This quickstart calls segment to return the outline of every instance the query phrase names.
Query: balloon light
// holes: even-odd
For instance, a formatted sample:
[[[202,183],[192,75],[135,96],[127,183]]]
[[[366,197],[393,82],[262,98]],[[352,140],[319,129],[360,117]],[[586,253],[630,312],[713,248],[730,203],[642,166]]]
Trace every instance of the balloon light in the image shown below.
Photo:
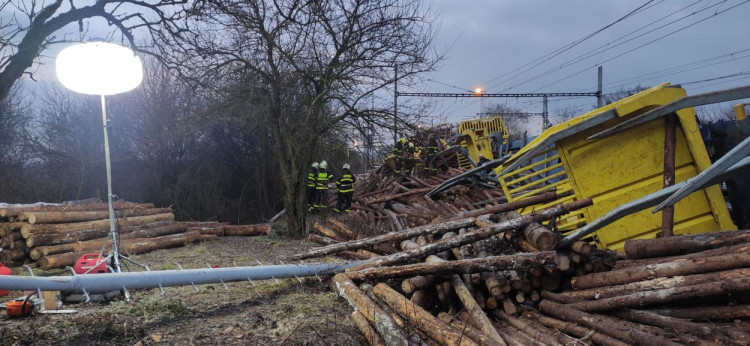
[[[58,79],[66,88],[79,93],[94,95],[112,95],[125,92],[134,89],[141,83],[143,76],[143,68],[140,58],[130,49],[116,44],[103,42],[89,42],[70,46],[61,51],[56,60],[56,71]]]

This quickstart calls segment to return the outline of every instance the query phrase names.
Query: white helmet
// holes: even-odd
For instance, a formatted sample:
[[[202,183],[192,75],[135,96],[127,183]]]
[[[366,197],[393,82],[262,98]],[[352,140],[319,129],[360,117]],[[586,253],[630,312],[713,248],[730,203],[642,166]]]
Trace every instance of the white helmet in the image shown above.
[[[344,164],[343,169],[350,169],[350,165],[348,164]]]
[[[327,163],[325,160],[321,162],[320,161],[319,168],[323,169],[327,169]]]
[[[408,148],[414,148],[414,143],[413,142],[409,142],[408,146],[410,147]]]
[[[313,162],[312,165],[312,167],[317,169],[319,166],[318,162]]]

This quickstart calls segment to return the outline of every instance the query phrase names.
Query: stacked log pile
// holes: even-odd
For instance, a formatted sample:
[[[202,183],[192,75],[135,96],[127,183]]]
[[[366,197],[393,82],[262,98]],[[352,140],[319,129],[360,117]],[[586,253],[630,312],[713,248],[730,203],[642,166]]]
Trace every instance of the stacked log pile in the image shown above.
[[[514,210],[556,198],[552,193],[506,204],[497,192],[453,188],[453,197],[469,192],[472,203],[461,203],[460,209],[445,200],[432,201],[447,207],[439,208],[427,202],[419,188],[405,189],[391,188],[387,196],[372,197],[354,218],[331,219],[313,225],[308,240],[324,245],[294,256],[298,259],[337,255],[360,260],[360,264],[334,277],[335,290],[355,308],[352,317],[370,344],[519,345],[599,344],[604,345],[652,344],[750,344],[750,338],[750,231],[726,232],[626,242],[626,254],[596,249],[587,243],[578,242],[566,249],[556,249],[558,235],[542,224],[592,201],[583,200],[521,216]],[[384,186],[396,180],[381,177]],[[374,231],[366,228],[374,224],[382,227]],[[480,204],[474,198],[479,195],[486,197]],[[381,195],[389,187],[378,185]]]
[[[8,265],[35,264],[45,270],[73,265],[82,254],[102,251],[109,252],[111,242],[108,203],[91,203],[50,205],[16,205],[0,208],[0,261]],[[199,241],[209,241],[225,235],[254,235],[269,234],[271,225],[243,225],[235,226],[218,223],[187,223],[175,222],[171,208],[157,208],[152,204],[145,204],[126,202],[115,202],[116,224],[120,241],[120,251],[124,254],[138,254],[165,248],[176,247]]]
[[[364,231],[363,235],[379,234],[397,231],[412,227],[428,224],[435,218],[442,215],[448,215],[481,208],[488,204],[494,205],[505,200],[502,191],[498,189],[487,189],[478,187],[471,189],[466,185],[460,185],[454,186],[441,194],[439,199],[433,199],[423,196],[448,179],[463,172],[458,168],[450,168],[446,171],[436,175],[419,177],[415,176],[406,177],[387,174],[386,170],[382,167],[370,173],[365,179],[357,182],[353,196],[352,212],[350,214],[352,227]],[[332,206],[336,203],[332,200],[328,205]]]

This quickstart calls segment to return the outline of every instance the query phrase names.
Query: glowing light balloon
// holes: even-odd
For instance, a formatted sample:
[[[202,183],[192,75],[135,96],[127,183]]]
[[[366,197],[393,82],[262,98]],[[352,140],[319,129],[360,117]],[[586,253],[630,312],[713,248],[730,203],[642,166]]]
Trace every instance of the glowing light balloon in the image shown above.
[[[125,92],[134,89],[141,83],[143,76],[143,67],[140,58],[130,49],[116,44],[103,42],[89,42],[74,45],[66,48],[60,52],[56,60],[56,71],[59,81],[70,90],[80,93],[94,95],[112,95]]]

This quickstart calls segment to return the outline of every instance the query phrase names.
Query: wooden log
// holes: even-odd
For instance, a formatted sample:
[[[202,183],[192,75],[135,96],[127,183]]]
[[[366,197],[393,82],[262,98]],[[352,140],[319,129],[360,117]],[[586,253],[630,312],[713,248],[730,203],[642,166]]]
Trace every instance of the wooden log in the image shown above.
[[[257,224],[255,225],[226,225],[223,227],[224,235],[227,236],[255,236],[270,235],[272,228],[270,224]]]
[[[556,192],[549,192],[508,203],[502,204],[498,206],[486,206],[485,208],[472,210],[471,211],[461,212],[451,215],[446,216],[446,221],[447,221],[469,217],[477,217],[483,215],[501,213],[526,207],[553,200],[557,198]]]
[[[467,218],[434,225],[421,226],[409,229],[398,232],[394,232],[378,236],[340,243],[338,244],[312,249],[305,253],[292,255],[292,259],[303,259],[323,256],[340,251],[351,250],[366,248],[373,245],[389,242],[396,242],[417,237],[421,235],[440,233],[469,226],[474,224],[477,219],[471,218]],[[326,236],[333,238],[329,235]]]
[[[109,209],[108,203],[91,203],[89,204],[66,204],[52,205],[36,206],[32,205],[15,207],[0,208],[0,217],[16,217],[25,212],[58,211],[82,211],[105,210]],[[135,208],[144,209],[154,208],[154,204],[150,203],[117,202],[116,202],[113,205],[116,210]]]
[[[387,345],[399,345],[408,346],[409,342],[405,333],[388,314],[363,293],[356,285],[343,274],[338,274],[333,277],[333,282],[339,295],[345,299],[371,323]]]
[[[576,252],[582,255],[588,255],[592,252],[593,248],[592,245],[586,242],[580,241],[576,241],[570,246],[571,250]]]
[[[370,324],[367,320],[359,311],[356,310],[352,312],[351,318],[354,324],[360,331],[369,345],[374,346],[384,346],[386,345],[384,341]]]
[[[525,309],[523,313],[526,317],[535,320],[549,328],[551,328],[579,338],[587,338],[599,345],[610,346],[627,346],[628,344],[602,333],[582,327],[574,323],[564,321],[543,315],[535,310]]]
[[[618,260],[615,265],[615,269],[622,269],[628,267],[637,267],[656,264],[665,263],[676,261],[694,260],[698,260],[706,258],[730,254],[750,254],[750,242],[741,244],[729,246],[682,255],[662,257],[631,260]]]
[[[391,208],[396,212],[401,214],[405,214],[409,216],[413,216],[417,217],[422,218],[429,221],[438,215],[420,209],[411,207],[398,203],[391,203]]]
[[[0,261],[7,263],[14,262],[23,260],[27,254],[25,249],[7,249],[0,251]]]
[[[214,228],[210,227],[188,227],[187,231],[197,231],[201,233],[203,235],[214,235],[218,237],[220,237],[224,236],[224,225],[220,225]]]
[[[8,234],[16,232],[20,232],[23,226],[29,224],[25,222],[0,222],[0,237],[5,236]]]
[[[21,232],[24,237],[27,238],[34,233],[65,233],[75,231],[108,228],[110,225],[109,220],[98,220],[96,221],[91,221],[74,223],[47,225],[26,225],[22,227]],[[153,215],[121,218],[116,220],[119,227],[141,225],[161,221],[173,221],[175,216],[171,213]]]
[[[450,278],[455,292],[459,299],[470,316],[474,325],[486,335],[497,342],[504,344],[503,340],[494,328],[487,316],[472,295],[472,293],[458,274],[453,274]],[[426,259],[430,262],[445,263],[445,260],[435,256],[431,256]],[[480,301],[484,302],[484,298]]]
[[[703,321],[704,320],[710,320],[714,321],[719,320],[729,320],[746,319],[750,318],[750,305],[735,305],[731,306],[717,306],[697,307],[681,308],[661,309],[649,310],[651,312],[666,316],[677,318]]]
[[[378,299],[373,292],[374,287],[370,284],[362,283],[359,287],[365,294],[369,298],[389,316],[390,316],[400,329],[405,331],[410,345],[425,345],[425,341],[431,341],[431,339],[422,331],[406,323],[406,322],[398,313],[385,303]]]
[[[583,289],[607,286],[617,285],[663,277],[694,274],[739,268],[750,267],[750,254],[732,254],[728,255],[718,256],[697,260],[688,260],[649,265],[641,267],[630,267],[606,272],[589,274],[584,276],[571,278],[572,287],[576,289]]]
[[[546,251],[554,250],[558,240],[559,236],[555,233],[551,231],[538,222],[532,222],[523,228],[523,235],[537,250]],[[521,218],[520,214],[514,211],[510,211],[505,214],[507,219]]]
[[[106,228],[96,229],[76,231],[65,233],[46,233],[30,234],[26,239],[26,243],[29,248],[48,245],[56,245],[107,237],[110,233],[109,227]],[[121,235],[145,229],[150,229],[170,226],[176,224],[172,221],[159,221],[142,225],[122,227],[117,231]],[[184,230],[186,225],[181,226],[172,226]]]
[[[322,225],[317,222],[313,223],[313,228],[322,235],[340,242],[344,241],[344,239],[340,236],[328,228]],[[340,251],[347,250],[351,250],[354,248],[345,248],[347,249],[343,249]],[[322,248],[317,248],[310,251],[312,251],[317,250],[323,248],[321,247]],[[325,253],[328,254],[330,253]]]
[[[592,301],[585,301],[565,305],[574,309],[588,312],[610,310],[615,308],[632,307],[639,307],[697,298],[723,295],[738,292],[746,291],[750,290],[750,277],[742,277],[716,282],[712,282],[694,285],[650,291],[640,292]]]
[[[129,239],[121,242],[121,253],[137,254],[149,252],[160,249],[183,246],[189,243],[195,242],[200,239],[200,232],[189,232],[153,238],[141,239]],[[66,253],[41,257],[37,262],[40,268],[45,270],[73,265],[77,259],[86,252],[79,253]]]
[[[499,310],[493,310],[491,313],[497,318],[507,322],[531,336],[533,339],[538,340],[547,345],[566,345],[575,341],[575,339],[558,331],[552,330],[533,320],[521,317],[516,317]]]
[[[472,243],[478,240],[493,236],[502,232],[523,227],[531,222],[545,220],[591,204],[592,200],[589,198],[564,205],[543,210],[535,214],[516,219],[506,221],[502,223],[468,232],[450,239],[442,240],[422,247],[418,249],[409,250],[371,260],[351,268],[346,271],[353,271],[399,263],[416,258],[420,258],[466,244]]]
[[[310,233],[309,235],[308,233],[307,241],[325,245],[336,244],[340,242],[324,236],[322,236],[316,234]]]
[[[84,252],[97,251],[105,246],[110,244],[111,238],[100,238],[91,240],[63,244],[59,245],[35,247],[32,251],[31,258],[36,260],[43,256],[58,254],[68,252]],[[166,226],[130,231],[119,236],[122,241],[139,238],[151,238],[186,232],[187,228],[184,224],[174,223]]]
[[[533,339],[530,335],[503,320],[496,320],[493,324],[509,345],[522,346],[548,346],[548,345],[538,340]]]
[[[354,281],[371,280],[379,280],[397,278],[412,277],[418,275],[445,275],[461,273],[475,273],[520,268],[535,265],[553,264],[556,257],[554,252],[541,252],[537,253],[520,253],[512,255],[502,256],[494,256],[474,259],[450,261],[438,263],[421,263],[391,267],[370,268],[358,271],[347,272],[346,274]]]
[[[601,287],[584,290],[563,292],[559,295],[566,297],[574,298],[574,300],[568,302],[576,302],[582,300],[588,300],[608,298],[641,291],[662,289],[679,287],[693,285],[710,282],[721,281],[733,278],[750,277],[750,268],[742,268],[730,270],[683,276],[666,277],[614,286],[608,287]]]
[[[380,283],[375,286],[373,291],[378,298],[385,302],[416,326],[439,343],[449,345],[477,345],[474,341],[454,329],[447,324],[441,321],[422,308],[415,305],[385,284]]]
[[[427,188],[413,189],[406,189],[407,191],[402,193],[386,196],[369,200],[367,203],[368,205],[386,202],[414,195],[424,194],[432,190],[432,187],[425,187]]]
[[[355,240],[361,238],[361,236],[353,231],[347,226],[342,222],[338,220],[333,218],[329,218],[327,222],[331,227],[334,231],[344,236],[348,240]]]
[[[477,343],[481,345],[495,345],[493,346],[508,345],[503,341],[502,343],[494,340],[490,338],[479,330],[475,328],[469,324],[458,320],[453,318],[445,312],[440,312],[438,315],[438,319],[448,324],[456,330],[467,336]]]
[[[418,290],[424,289],[428,287],[433,286],[436,282],[436,277],[432,275],[423,276],[419,275],[402,281],[401,287],[402,291],[406,294],[410,294]]]
[[[635,322],[659,327],[671,330],[682,335],[688,334],[696,336],[706,340],[722,344],[727,344],[746,345],[750,344],[750,334],[743,332],[730,329],[717,328],[707,324],[691,322],[671,317],[668,317],[646,311],[640,311],[628,309],[616,311],[612,315]]]
[[[26,220],[29,224],[66,223],[83,222],[88,221],[109,219],[109,210],[95,210],[93,211],[50,211],[46,212],[40,211],[28,212],[24,212],[19,215],[19,219]],[[123,209],[115,210],[115,217],[119,218],[137,216],[143,216],[170,213],[172,213],[172,208],[153,208],[149,209],[135,208]]]
[[[539,304],[540,310],[546,314],[562,320],[579,324],[631,344],[655,345],[653,344],[676,346],[681,344],[676,343],[671,340],[643,331],[636,325],[630,322],[598,314],[591,314],[570,308],[565,305],[555,303],[548,300],[542,300]]]
[[[218,236],[214,234],[200,234],[200,242],[205,242],[218,240]]]
[[[645,258],[670,256],[690,253],[727,246],[750,243],[750,230],[743,231],[732,231],[705,233],[693,235],[683,235],[663,238],[649,239],[641,239],[629,240],[625,242],[625,252],[629,259],[641,259]]]

